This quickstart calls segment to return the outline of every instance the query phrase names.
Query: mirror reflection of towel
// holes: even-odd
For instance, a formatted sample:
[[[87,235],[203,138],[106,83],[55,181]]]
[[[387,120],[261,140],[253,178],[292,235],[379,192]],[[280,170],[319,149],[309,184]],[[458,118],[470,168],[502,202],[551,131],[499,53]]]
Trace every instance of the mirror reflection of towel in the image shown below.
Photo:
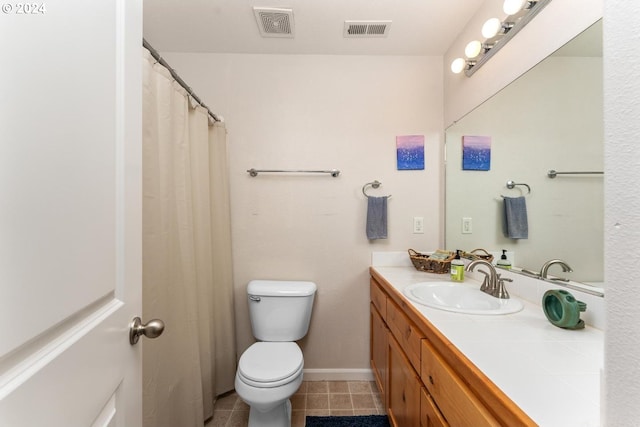
[[[513,239],[528,239],[528,223],[525,196],[512,198],[503,196],[504,202],[504,236]]]
[[[366,232],[368,240],[387,239],[387,200],[388,196],[380,197],[374,197],[368,196],[368,204],[366,224]]]

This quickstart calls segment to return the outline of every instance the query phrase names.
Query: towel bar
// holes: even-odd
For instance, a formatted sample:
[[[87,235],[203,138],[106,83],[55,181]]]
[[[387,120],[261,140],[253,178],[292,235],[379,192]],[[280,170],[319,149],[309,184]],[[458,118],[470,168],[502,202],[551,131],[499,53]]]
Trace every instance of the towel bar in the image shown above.
[[[254,168],[250,168],[252,169],[247,170],[251,177],[256,177],[260,173],[322,173],[331,174],[332,177],[339,177],[340,171],[336,169],[328,170],[259,170]]]
[[[557,175],[570,175],[577,174],[575,175],[594,174],[601,175],[605,173],[601,171],[581,171],[563,172],[559,172],[555,170],[549,170],[547,174],[549,178],[556,178]]]

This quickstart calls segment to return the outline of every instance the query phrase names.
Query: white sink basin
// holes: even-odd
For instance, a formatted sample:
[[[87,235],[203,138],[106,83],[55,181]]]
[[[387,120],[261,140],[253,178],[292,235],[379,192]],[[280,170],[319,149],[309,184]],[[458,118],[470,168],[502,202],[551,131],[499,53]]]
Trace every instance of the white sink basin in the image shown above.
[[[512,297],[508,299],[500,299],[487,294],[479,290],[479,285],[477,288],[461,284],[456,284],[449,282],[422,282],[407,286],[403,292],[409,299],[419,304],[434,308],[453,312],[469,314],[496,315],[500,315],[514,313],[522,310],[523,306],[522,302]]]

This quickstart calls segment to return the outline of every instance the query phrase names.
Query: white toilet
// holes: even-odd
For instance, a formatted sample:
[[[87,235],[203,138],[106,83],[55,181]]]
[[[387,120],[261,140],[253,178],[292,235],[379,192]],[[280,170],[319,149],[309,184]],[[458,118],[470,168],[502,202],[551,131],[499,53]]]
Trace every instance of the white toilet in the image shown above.
[[[235,380],[235,389],[240,398],[250,406],[249,427],[291,427],[291,404],[289,399],[298,389],[302,382],[304,361],[302,353],[295,341],[305,336],[308,330],[316,288],[315,283],[302,281],[283,281],[253,280],[248,285],[247,289],[250,318],[254,337],[259,340],[248,348],[240,358]]]

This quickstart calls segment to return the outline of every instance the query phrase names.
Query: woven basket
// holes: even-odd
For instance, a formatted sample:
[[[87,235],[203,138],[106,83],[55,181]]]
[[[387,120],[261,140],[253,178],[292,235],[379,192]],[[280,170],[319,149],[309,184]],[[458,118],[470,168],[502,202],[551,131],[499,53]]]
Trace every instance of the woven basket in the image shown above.
[[[455,259],[455,254],[450,252],[450,257],[444,260],[440,260],[430,259],[428,255],[420,253],[410,248],[408,251],[411,260],[415,268],[420,271],[439,274],[445,274],[450,272],[451,260]]]
[[[461,257],[468,259],[472,261],[479,259],[485,260],[490,263],[493,261],[494,257],[484,249],[480,248],[479,249],[475,249],[470,252],[461,252]]]

